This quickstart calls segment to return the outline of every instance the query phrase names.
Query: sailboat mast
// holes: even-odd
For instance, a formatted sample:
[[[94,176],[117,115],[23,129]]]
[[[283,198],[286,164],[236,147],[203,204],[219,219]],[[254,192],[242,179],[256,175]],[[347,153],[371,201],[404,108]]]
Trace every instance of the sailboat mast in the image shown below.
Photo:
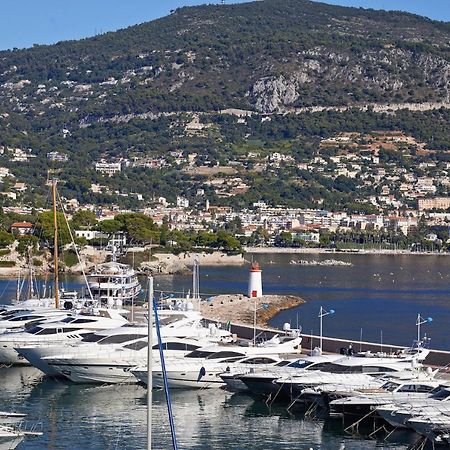
[[[58,286],[59,282],[58,273],[59,272],[58,267],[58,231],[56,209],[56,179],[52,179],[52,184],[53,209],[54,229],[54,284],[55,306],[59,310],[59,291]]]
[[[153,305],[154,289],[153,278],[151,275],[148,279],[148,332],[147,365],[147,437],[147,450],[151,450],[152,446],[152,388],[153,384],[152,379],[152,373],[153,369],[152,362],[152,353],[153,345],[152,341],[153,327]]]

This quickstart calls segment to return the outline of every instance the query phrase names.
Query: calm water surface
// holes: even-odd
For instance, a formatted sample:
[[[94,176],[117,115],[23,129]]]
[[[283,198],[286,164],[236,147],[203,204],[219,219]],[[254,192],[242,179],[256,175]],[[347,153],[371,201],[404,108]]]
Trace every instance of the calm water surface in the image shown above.
[[[28,412],[29,423],[38,424],[44,435],[37,438],[29,438],[20,445],[19,449],[56,449],[77,450],[88,449],[97,450],[116,449],[133,450],[146,448],[146,392],[144,388],[132,385],[110,386],[75,385],[49,379],[41,380],[39,373],[31,368],[0,369],[0,402],[2,409]],[[320,449],[327,450],[406,449],[408,443],[414,441],[415,435],[402,433],[394,434],[387,442],[365,439],[353,439],[343,433],[339,422],[305,420],[301,412],[289,414],[283,406],[269,408],[262,402],[242,394],[234,394],[219,389],[199,391],[173,391],[172,399],[179,449],[244,449],[267,450]],[[154,397],[153,448],[163,450],[171,448],[165,401],[162,392],[155,392]]]
[[[382,333],[384,342],[409,344],[415,335],[415,319],[418,312],[435,320],[424,327],[436,348],[450,349],[449,314],[449,274],[450,258],[434,256],[380,256],[344,255],[332,256],[354,263],[351,267],[302,266],[289,264],[290,259],[330,259],[329,255],[266,255],[257,257],[263,267],[264,292],[300,295],[308,302],[292,311],[282,313],[272,321],[275,326],[290,321],[294,326],[298,320],[305,332],[318,332],[318,310],[321,305],[337,312],[324,320],[324,330],[327,335],[358,339],[362,328],[364,339],[379,341]],[[139,386],[100,386],[78,385],[42,378],[33,368],[0,368],[0,409],[27,412],[30,423],[39,423],[45,435],[24,441],[19,449],[119,449],[132,450],[146,448],[146,390]],[[394,433],[386,443],[381,439],[353,438],[345,434],[339,422],[304,419],[302,412],[288,413],[285,406],[268,408],[263,402],[241,394],[234,394],[221,390],[172,392],[175,421],[180,449],[253,449],[257,450],[286,449],[342,450],[347,449],[404,449],[417,437],[411,433]],[[206,294],[247,292],[247,267],[201,267],[201,291]],[[170,446],[165,400],[162,393],[154,393],[154,448],[167,450]],[[187,292],[191,285],[190,276],[162,276],[155,280],[157,290]],[[0,284],[1,297],[5,303],[14,295],[15,283],[4,279]],[[68,287],[80,285],[78,279],[68,279]]]

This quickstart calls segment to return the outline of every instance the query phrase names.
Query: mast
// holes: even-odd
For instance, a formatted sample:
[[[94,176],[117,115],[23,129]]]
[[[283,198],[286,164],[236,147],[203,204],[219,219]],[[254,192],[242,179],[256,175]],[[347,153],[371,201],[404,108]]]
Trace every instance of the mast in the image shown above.
[[[152,388],[153,384],[152,379],[152,351],[153,343],[152,345],[153,322],[153,301],[154,291],[153,278],[151,275],[148,279],[148,326],[147,371],[147,378],[148,376],[147,385],[147,450],[151,450],[152,444],[152,434],[151,430],[152,424]]]
[[[52,189],[53,207],[54,229],[54,285],[55,305],[56,309],[59,309],[59,293],[58,286],[59,282],[58,273],[58,231],[56,209],[56,183],[57,183],[56,179],[52,179]]]

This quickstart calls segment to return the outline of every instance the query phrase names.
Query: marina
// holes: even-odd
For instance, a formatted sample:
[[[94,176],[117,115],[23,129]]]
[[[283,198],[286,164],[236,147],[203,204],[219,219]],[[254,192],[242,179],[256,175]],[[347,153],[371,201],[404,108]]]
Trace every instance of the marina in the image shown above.
[[[356,431],[346,429],[358,420],[358,415],[343,427],[337,417],[343,417],[335,405],[330,419],[326,407],[320,415],[311,414],[334,400],[351,404],[374,405],[382,411],[394,400],[401,401],[405,394],[392,392],[386,386],[421,386],[423,392],[407,399],[423,403],[419,413],[427,413],[434,403],[424,397],[445,382],[445,374],[436,379],[434,370],[413,376],[411,363],[398,364],[389,354],[404,355],[401,345],[407,338],[397,334],[393,340],[379,348],[375,341],[368,347],[356,340],[330,338],[329,326],[337,319],[343,300],[337,298],[337,292],[344,296],[360,281],[351,271],[360,273],[366,261],[382,275],[389,269],[390,256],[382,256],[383,272],[377,268],[377,261],[367,261],[367,256],[345,254],[346,267],[315,264],[293,267],[288,256],[269,255],[270,260],[279,259],[275,264],[262,264],[263,303],[266,292],[283,292],[284,296],[299,295],[307,301],[282,312],[267,321],[273,326],[280,322],[279,316],[288,317],[278,328],[292,334],[293,346],[288,350],[276,350],[279,340],[267,341],[267,348],[241,347],[242,356],[230,347],[220,359],[221,343],[231,338],[225,331],[227,317],[223,317],[222,328],[207,326],[199,341],[199,315],[193,311],[172,311],[167,317],[178,315],[175,322],[166,319],[162,310],[162,334],[165,345],[166,365],[179,448],[267,448],[330,449],[413,448],[420,435],[403,427],[393,433],[382,431],[368,439],[378,422],[359,423]],[[41,368],[2,365],[0,376],[3,381],[0,396],[4,410],[26,415],[26,421],[43,435],[21,436],[18,448],[105,448],[146,448],[146,325],[130,328],[130,338],[110,339],[118,334],[113,330],[95,331],[108,345],[99,347],[98,357],[94,350],[96,343],[87,343],[79,353],[74,346],[70,357],[63,341],[41,344],[32,341],[17,346],[17,351]],[[224,291],[220,280],[228,280],[228,291],[248,302],[256,305],[246,291],[259,290],[258,284],[252,285],[244,268],[233,266],[206,266],[196,270],[197,289],[190,276],[159,276],[154,281],[158,292],[180,292],[178,300],[169,296],[173,305],[187,298],[194,305],[198,294],[203,296],[202,309],[212,308],[206,299]],[[153,448],[170,448],[171,442],[166,430],[168,425],[164,394],[157,388],[153,395]],[[322,309],[329,315],[332,305],[337,311],[329,317],[323,317],[323,338],[318,333],[318,309],[308,297],[309,284],[317,276],[333,285],[325,296],[334,295],[334,304],[318,299],[329,309]],[[375,367],[379,375],[386,374],[378,382],[370,372],[348,375],[349,369],[339,369],[337,373],[328,373],[326,367],[334,361],[359,368],[362,362]],[[263,338],[259,331],[254,333],[251,317],[246,316],[246,326],[232,323],[231,332],[251,342],[258,334],[258,343]],[[253,372],[270,374],[271,391],[257,389],[252,393],[246,381]],[[324,372],[316,372],[313,365],[302,376],[299,362],[286,372],[282,359],[288,357],[293,361],[304,361],[305,368],[315,360]],[[203,348],[218,356],[208,362],[182,356]],[[154,353],[153,384],[156,388],[163,387],[157,353]],[[336,351],[336,355],[307,356],[308,351],[321,345],[325,350]],[[416,335],[415,314],[404,313],[413,318],[412,323],[404,323],[410,341]],[[435,322],[425,321],[419,334],[434,336]],[[4,299],[8,299],[14,288],[14,281],[3,280]],[[52,322],[36,325],[44,329],[58,328],[59,317],[55,316]],[[182,324],[178,331],[165,332],[164,322]],[[302,355],[297,354],[295,336],[301,327]],[[344,347],[365,357],[351,357],[337,353]],[[296,285],[290,273],[281,279],[281,272],[300,270]],[[65,288],[73,290],[83,285],[73,277]],[[75,435],[62,447],[57,443],[75,429]],[[311,308],[311,335],[305,325],[308,308]],[[433,430],[434,444],[441,444],[443,434]],[[341,278],[348,290],[338,289],[334,276]],[[434,262],[426,257],[410,263],[428,265]],[[232,423],[240,444],[226,430]],[[98,372],[100,355],[104,360],[106,372]],[[270,430],[261,441],[261,422]],[[402,259],[402,270],[412,270],[407,259]],[[362,308],[367,308],[373,294],[369,291]],[[396,295],[404,296],[408,289],[400,285]],[[366,396],[370,389],[370,400],[353,398],[356,394]],[[91,361],[97,373],[85,373]],[[256,315],[256,325],[261,327],[266,321]],[[50,375],[63,374],[64,378],[43,375],[47,368]],[[355,318],[347,317],[340,325],[351,323]],[[65,319],[68,328],[78,319]],[[83,370],[75,375],[75,363]],[[127,326],[118,328],[125,337]],[[399,373],[391,372],[397,363]],[[265,331],[266,340],[274,335]],[[90,437],[89,444],[84,440],[87,433]],[[83,341],[82,330],[76,330]],[[434,295],[441,290],[437,284]],[[440,425],[446,420],[436,418]],[[442,280],[442,292],[447,281]],[[422,359],[430,354],[426,350]],[[281,282],[288,283],[280,289]],[[308,257],[318,259],[319,255]]]

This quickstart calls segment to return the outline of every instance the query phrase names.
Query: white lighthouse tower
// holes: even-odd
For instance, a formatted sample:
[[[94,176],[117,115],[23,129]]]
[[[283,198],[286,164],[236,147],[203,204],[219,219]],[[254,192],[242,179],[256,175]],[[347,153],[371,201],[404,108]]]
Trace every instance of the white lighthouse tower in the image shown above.
[[[248,294],[249,298],[262,297],[262,271],[258,262],[253,262],[249,273]]]

